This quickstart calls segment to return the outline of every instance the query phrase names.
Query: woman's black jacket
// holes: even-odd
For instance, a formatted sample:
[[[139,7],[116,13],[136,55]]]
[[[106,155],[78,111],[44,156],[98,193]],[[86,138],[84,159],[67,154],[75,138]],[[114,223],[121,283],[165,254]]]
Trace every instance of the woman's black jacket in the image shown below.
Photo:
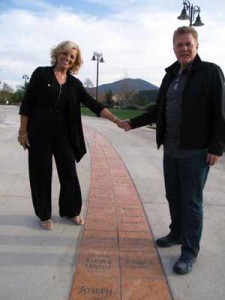
[[[188,76],[187,82],[183,92],[182,107],[182,112],[180,128],[180,145],[181,149],[195,149],[208,148],[208,152],[219,156],[223,153],[225,145],[225,87],[224,76],[221,69],[215,64],[201,61],[198,54],[192,64],[191,70]],[[156,123],[156,138],[158,149],[164,141],[166,125],[166,111],[167,91],[169,86],[175,75],[173,69],[179,67],[179,63],[176,62],[166,69],[166,74],[163,79],[159,91],[157,100],[155,105],[151,106],[149,111],[138,117],[131,119],[131,124],[134,129],[148,124]]]
[[[68,119],[70,136],[72,147],[74,151],[76,162],[80,161],[83,156],[86,152],[86,148],[84,138],[82,125],[81,118],[81,103],[88,107],[90,109],[98,116],[104,107],[101,103],[98,102],[94,99],[88,94],[80,81],[76,78],[70,74],[68,74],[67,85],[67,101],[69,101],[69,112]],[[39,99],[41,99],[41,102],[49,100],[50,94],[51,82],[54,76],[53,69],[55,67],[39,67],[33,72],[20,108],[20,114],[23,115],[28,116],[29,120],[32,119],[32,116],[39,104]]]

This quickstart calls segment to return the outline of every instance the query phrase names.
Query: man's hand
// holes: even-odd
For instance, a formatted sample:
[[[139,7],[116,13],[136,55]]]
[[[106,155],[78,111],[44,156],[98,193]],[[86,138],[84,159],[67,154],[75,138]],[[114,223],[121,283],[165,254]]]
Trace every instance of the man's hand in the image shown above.
[[[216,165],[214,164],[218,163],[219,159],[219,156],[212,154],[208,153],[207,156],[207,163],[211,166]]]

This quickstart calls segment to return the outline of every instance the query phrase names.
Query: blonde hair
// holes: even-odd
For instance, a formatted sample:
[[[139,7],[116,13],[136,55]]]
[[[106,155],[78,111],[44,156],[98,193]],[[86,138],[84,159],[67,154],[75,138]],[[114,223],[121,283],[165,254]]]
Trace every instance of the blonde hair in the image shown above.
[[[198,34],[194,27],[190,26],[183,26],[178,28],[174,31],[173,38],[173,42],[174,44],[176,37],[177,39],[177,36],[184,34],[192,34],[195,40],[198,42]]]
[[[59,44],[51,49],[51,65],[56,65],[57,61],[57,55],[61,52],[68,51],[72,49],[76,49],[77,51],[77,56],[74,65],[70,68],[70,72],[73,74],[76,74],[80,68],[83,62],[80,49],[78,45],[71,41],[64,41]]]

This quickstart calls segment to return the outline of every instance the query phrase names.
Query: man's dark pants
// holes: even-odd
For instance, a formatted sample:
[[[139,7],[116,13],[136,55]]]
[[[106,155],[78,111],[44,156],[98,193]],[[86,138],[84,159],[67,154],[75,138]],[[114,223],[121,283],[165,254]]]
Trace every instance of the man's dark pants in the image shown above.
[[[207,153],[206,151],[199,152],[201,153],[187,158],[175,158],[165,154],[163,162],[164,168],[164,175],[166,195],[169,205],[171,220],[170,228],[174,236],[181,237],[182,243],[182,255],[191,259],[197,257],[199,251],[203,222],[203,189],[206,182],[209,169],[209,165],[206,161]]]

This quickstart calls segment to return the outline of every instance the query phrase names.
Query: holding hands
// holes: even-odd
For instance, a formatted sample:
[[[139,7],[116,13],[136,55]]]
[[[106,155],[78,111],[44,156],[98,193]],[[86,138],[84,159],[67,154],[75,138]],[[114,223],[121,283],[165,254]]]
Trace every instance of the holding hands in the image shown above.
[[[100,113],[100,117],[102,117],[107,119],[114,123],[120,128],[126,130],[124,131],[128,131],[132,129],[132,126],[130,120],[128,119],[121,120],[113,114],[106,108],[104,108]]]
[[[132,127],[129,119],[119,120],[121,119],[116,119],[115,122],[118,127],[125,130],[126,131],[128,131],[132,129]]]

